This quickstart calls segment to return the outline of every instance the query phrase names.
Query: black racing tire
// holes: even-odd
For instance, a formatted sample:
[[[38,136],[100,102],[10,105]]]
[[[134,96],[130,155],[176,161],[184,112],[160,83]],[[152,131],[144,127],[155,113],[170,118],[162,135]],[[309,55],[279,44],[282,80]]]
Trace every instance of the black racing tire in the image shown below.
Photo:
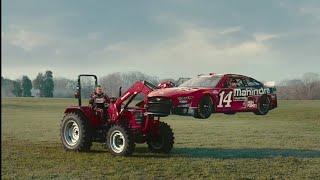
[[[60,138],[65,150],[70,151],[89,151],[92,145],[92,130],[91,126],[87,120],[83,117],[80,115],[76,113],[66,113],[61,122],[60,129]]]
[[[106,139],[106,145],[108,150],[112,155],[119,156],[128,156],[132,154],[135,148],[135,144],[132,132],[128,129],[122,126],[118,125],[114,125],[108,130]]]
[[[160,122],[159,129],[159,136],[157,137],[150,135],[147,138],[147,144],[150,151],[156,153],[161,153],[168,154],[172,150],[174,142],[174,135],[173,131],[169,125],[163,122]]]
[[[269,96],[264,95],[260,97],[257,104],[257,110],[253,112],[255,113],[253,114],[260,115],[265,115],[269,112],[270,108],[270,104],[271,102],[269,98],[267,97]]]
[[[210,117],[214,110],[213,108],[213,104],[212,100],[210,96],[206,95],[207,96],[202,97],[200,101],[197,109],[195,109],[194,116],[195,118],[200,119],[206,119]]]

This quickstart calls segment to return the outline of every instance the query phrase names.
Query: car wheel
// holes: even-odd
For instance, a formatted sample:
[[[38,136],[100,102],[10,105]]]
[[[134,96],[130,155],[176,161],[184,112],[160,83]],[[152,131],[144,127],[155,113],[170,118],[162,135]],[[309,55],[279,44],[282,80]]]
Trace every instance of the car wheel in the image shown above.
[[[213,104],[212,100],[210,96],[204,96],[200,101],[198,107],[199,108],[195,110],[194,117],[200,119],[206,119],[210,117],[213,112]]]
[[[269,112],[270,106],[270,98],[269,100],[268,96],[264,95],[263,97],[262,95],[258,101],[257,105],[257,109],[254,113],[254,114],[259,115],[265,115]]]

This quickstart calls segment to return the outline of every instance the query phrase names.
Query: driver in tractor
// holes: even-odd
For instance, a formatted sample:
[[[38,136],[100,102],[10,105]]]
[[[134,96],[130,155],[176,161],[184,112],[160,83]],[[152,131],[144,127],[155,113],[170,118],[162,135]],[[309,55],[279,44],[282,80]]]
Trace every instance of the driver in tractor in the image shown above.
[[[100,114],[102,117],[102,119],[106,120],[108,115],[107,114],[107,109],[110,102],[110,98],[105,94],[104,95],[103,88],[99,85],[97,85],[94,92],[91,95],[91,97],[89,101],[89,105],[92,107],[96,114],[96,115]]]

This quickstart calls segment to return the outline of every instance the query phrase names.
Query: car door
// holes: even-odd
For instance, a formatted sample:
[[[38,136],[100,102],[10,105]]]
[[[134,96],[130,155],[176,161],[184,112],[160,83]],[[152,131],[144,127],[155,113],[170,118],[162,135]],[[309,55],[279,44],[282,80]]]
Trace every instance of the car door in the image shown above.
[[[229,77],[226,81],[224,88],[221,88],[218,94],[218,101],[216,107],[216,111],[218,112],[222,112],[226,113],[231,112],[236,112],[242,110],[243,110],[243,104],[246,99],[243,97],[238,97],[234,95],[240,94],[241,96],[242,89],[246,88],[245,87],[243,81],[241,77]]]
[[[256,80],[252,78],[248,77],[247,76],[244,80],[246,85],[246,90],[249,92],[247,96],[246,109],[248,111],[252,111],[252,110],[257,108],[257,105],[259,98],[262,95],[258,94],[261,92],[259,91],[262,87],[263,89],[263,84]]]
[[[240,77],[234,77],[235,81],[237,82],[237,86],[232,88],[233,93],[231,106],[231,110],[230,111],[234,112],[238,112],[245,111],[246,109],[246,107],[247,97],[245,93],[246,91],[246,85],[244,80],[242,76],[238,76]]]

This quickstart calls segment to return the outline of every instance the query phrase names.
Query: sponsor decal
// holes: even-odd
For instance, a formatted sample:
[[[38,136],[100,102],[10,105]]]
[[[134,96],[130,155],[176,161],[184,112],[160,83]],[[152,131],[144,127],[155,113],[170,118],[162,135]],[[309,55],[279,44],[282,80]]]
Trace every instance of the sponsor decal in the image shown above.
[[[239,97],[254,96],[258,95],[269,94],[271,93],[269,88],[265,88],[255,89],[245,88],[247,89],[234,89],[234,97]]]
[[[194,96],[181,96],[183,97],[178,97],[178,100],[180,104],[185,104],[189,102],[193,97]]]
[[[182,96],[177,98],[179,99],[177,100],[190,100],[194,97],[192,96]]]
[[[105,101],[104,97],[100,97],[102,98],[98,98],[94,99],[95,103],[100,104],[105,102]]]
[[[247,102],[247,108],[257,108],[257,104],[253,103],[255,102],[251,100]]]
[[[246,97],[234,97],[233,100],[236,101],[247,101],[248,98]]]

